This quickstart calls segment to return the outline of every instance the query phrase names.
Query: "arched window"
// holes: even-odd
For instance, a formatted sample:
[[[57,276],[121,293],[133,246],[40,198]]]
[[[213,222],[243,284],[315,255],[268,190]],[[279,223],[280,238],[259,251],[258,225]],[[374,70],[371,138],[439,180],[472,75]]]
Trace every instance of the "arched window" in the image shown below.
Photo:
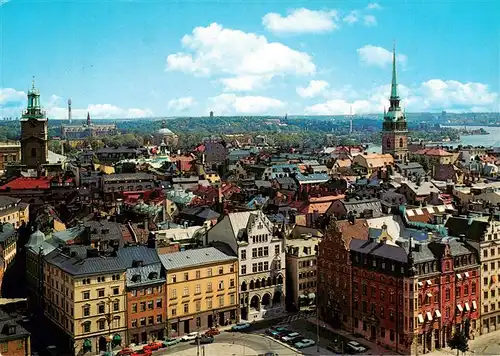
[[[404,139],[401,137],[399,141],[399,146],[402,147],[404,146]]]
[[[391,146],[391,142],[390,138],[387,138],[386,145],[387,149],[388,148]]]
[[[31,148],[31,157],[36,157],[37,155],[36,148]]]

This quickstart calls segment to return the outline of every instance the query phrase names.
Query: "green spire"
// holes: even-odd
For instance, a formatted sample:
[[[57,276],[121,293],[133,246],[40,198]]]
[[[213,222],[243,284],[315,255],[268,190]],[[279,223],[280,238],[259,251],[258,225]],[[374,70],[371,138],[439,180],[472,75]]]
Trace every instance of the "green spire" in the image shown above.
[[[395,43],[394,41],[393,50],[393,54],[392,73],[391,94],[391,98],[398,98],[397,86],[396,69],[396,56]]]

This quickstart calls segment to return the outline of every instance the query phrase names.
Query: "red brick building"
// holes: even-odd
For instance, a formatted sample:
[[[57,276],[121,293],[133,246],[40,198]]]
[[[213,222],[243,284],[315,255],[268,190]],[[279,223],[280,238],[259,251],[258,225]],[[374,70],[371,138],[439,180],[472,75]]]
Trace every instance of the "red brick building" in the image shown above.
[[[368,225],[365,219],[352,219],[341,221],[332,220],[319,245],[318,266],[318,283],[317,288],[319,297],[317,302],[320,318],[334,327],[350,331],[352,327],[351,311],[352,307],[351,289],[352,275],[349,251],[349,246],[351,239],[367,240],[368,236]]]
[[[7,314],[1,311],[0,312],[0,354],[6,356],[31,356],[31,344],[30,333],[16,322]]]

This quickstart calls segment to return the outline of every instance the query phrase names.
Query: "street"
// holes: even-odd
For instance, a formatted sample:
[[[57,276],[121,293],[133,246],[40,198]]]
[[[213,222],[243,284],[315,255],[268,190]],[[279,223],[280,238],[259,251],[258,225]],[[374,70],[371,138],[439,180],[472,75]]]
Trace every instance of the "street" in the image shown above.
[[[477,337],[473,340],[469,340],[469,352],[467,352],[467,355],[500,355],[500,331],[495,331],[495,332]],[[445,349],[437,350],[426,355],[433,356],[456,355],[456,351],[448,348]]]

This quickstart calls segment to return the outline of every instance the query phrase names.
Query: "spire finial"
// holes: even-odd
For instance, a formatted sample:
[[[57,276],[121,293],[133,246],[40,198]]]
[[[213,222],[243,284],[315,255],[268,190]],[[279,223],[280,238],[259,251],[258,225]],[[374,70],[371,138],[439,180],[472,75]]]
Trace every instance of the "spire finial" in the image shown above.
[[[34,91],[35,87],[35,76],[32,76],[32,88]]]
[[[396,66],[396,52],[395,41],[394,39],[393,46],[393,54],[392,71],[392,75],[391,92],[391,96],[392,98],[396,98],[398,97],[397,88]]]

